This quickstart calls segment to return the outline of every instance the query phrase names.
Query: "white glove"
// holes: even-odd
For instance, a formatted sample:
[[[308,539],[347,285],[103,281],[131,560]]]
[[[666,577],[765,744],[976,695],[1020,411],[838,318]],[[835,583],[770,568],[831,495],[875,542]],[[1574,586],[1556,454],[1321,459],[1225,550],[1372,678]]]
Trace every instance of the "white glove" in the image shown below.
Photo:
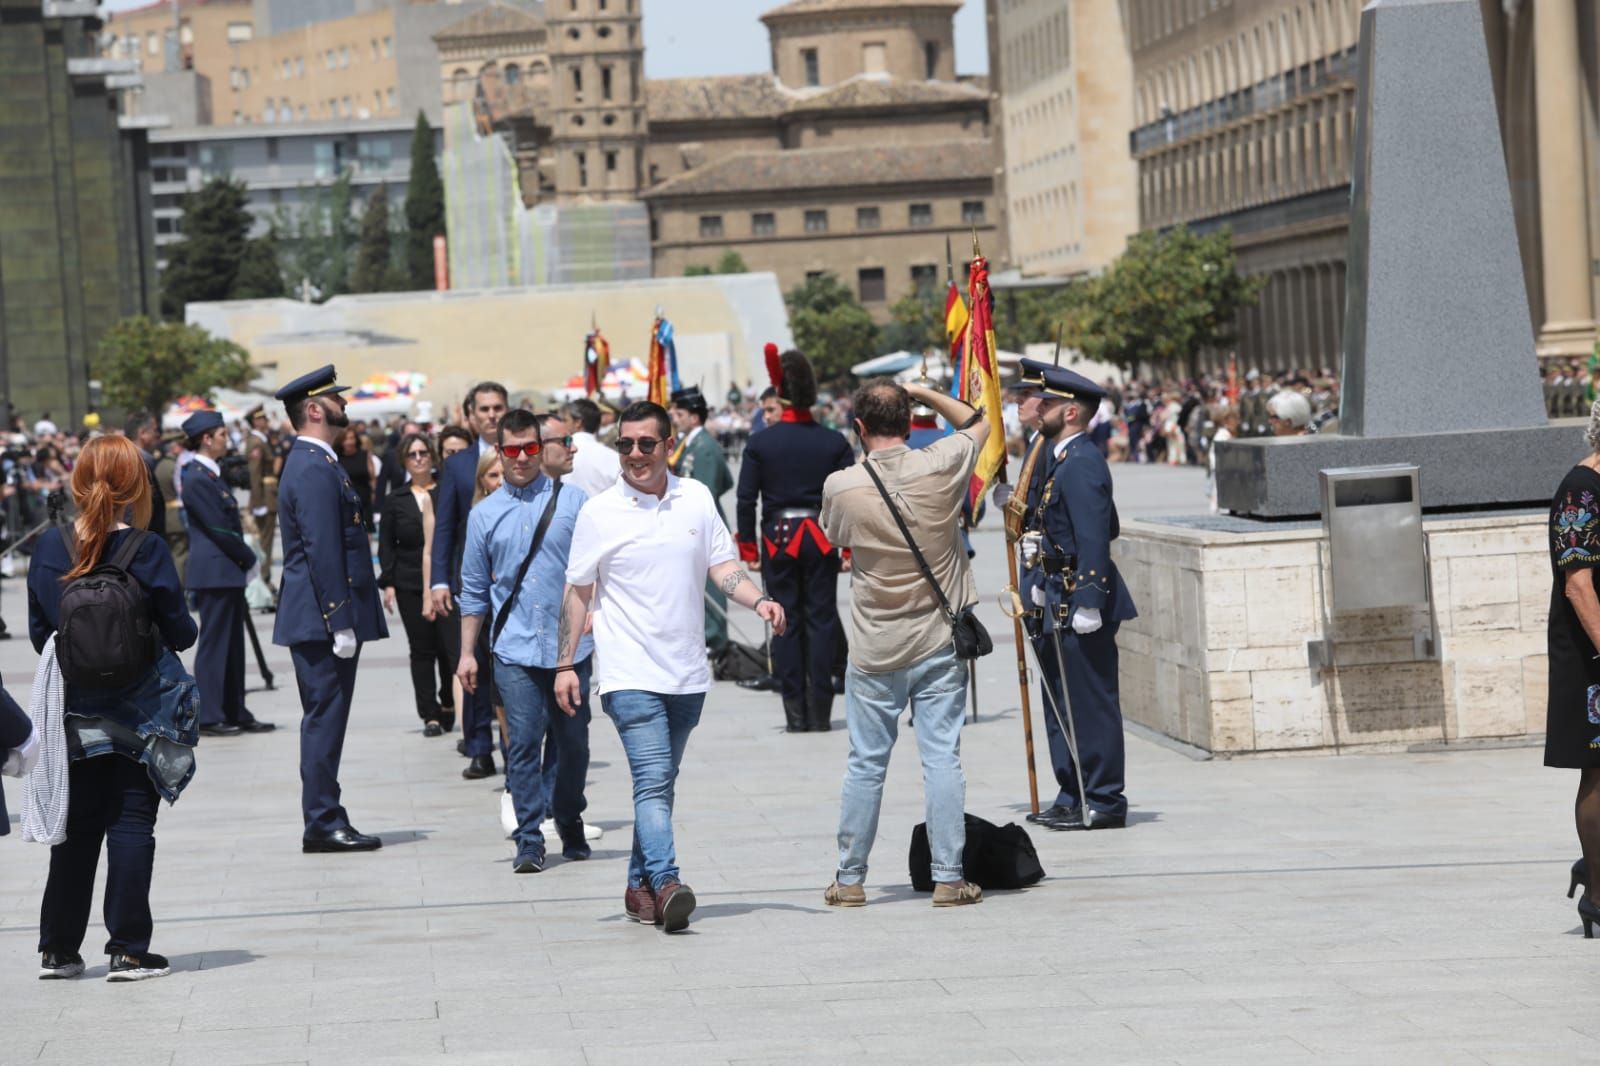
[[[1034,606],[1043,607],[1046,605],[1046,598],[1042,586],[1035,585],[1030,588],[1030,597]]]
[[[268,508],[264,506],[260,506],[252,509],[251,513],[256,517],[264,517],[268,512]]]
[[[1099,609],[1079,607],[1073,614],[1071,626],[1075,633],[1081,635],[1091,634],[1099,630],[1103,625]]]
[[[20,747],[9,750],[0,771],[6,776],[17,777],[25,777],[31,772],[38,760],[41,746],[38,731],[35,727]]]
[[[333,635],[333,645],[332,650],[334,655],[342,659],[348,659],[354,657],[358,646],[354,630],[349,628],[336,631]]]
[[[1019,541],[1021,548],[1021,560],[1025,568],[1032,568],[1040,552],[1040,535],[1036,533],[1023,534]]]

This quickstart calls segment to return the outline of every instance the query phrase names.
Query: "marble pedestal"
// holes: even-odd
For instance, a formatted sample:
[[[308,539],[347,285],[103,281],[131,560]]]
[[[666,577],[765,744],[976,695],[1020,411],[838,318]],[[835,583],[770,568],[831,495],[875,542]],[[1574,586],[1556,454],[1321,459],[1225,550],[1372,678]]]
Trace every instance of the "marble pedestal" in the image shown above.
[[[1424,521],[1439,638],[1438,658],[1419,658],[1414,635],[1431,628],[1427,609],[1401,608],[1334,615],[1328,632],[1324,609],[1326,543],[1318,523],[1254,523],[1227,517],[1195,520],[1198,527],[1151,521],[1127,521],[1113,554],[1142,614],[1119,631],[1122,706],[1125,718],[1219,755],[1274,752],[1375,750],[1528,737],[1545,731],[1546,624],[1552,584],[1547,552],[1546,509],[1466,517],[1434,517]],[[1327,636],[1334,641],[1333,668],[1309,666],[1308,643]]]

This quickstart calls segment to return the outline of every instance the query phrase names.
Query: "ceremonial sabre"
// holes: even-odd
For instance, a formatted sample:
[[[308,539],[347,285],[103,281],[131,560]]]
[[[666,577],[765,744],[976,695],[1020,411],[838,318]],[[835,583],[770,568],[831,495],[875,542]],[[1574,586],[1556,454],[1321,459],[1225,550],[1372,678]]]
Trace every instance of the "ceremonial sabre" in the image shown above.
[[[1041,609],[1042,619],[1049,628],[1055,653],[1061,688],[1062,699],[1058,702],[1053,698],[1049,700],[1069,749],[1079,793],[1079,807],[1085,830],[1092,827],[1093,811],[1088,805],[1070,701],[1067,695],[1067,682],[1066,667],[1060,639],[1060,633],[1053,610],[1047,602]]]
[[[1003,508],[1004,523],[1007,548],[1009,584],[1006,589],[1015,605],[1015,610],[1005,610],[1013,621],[1017,668],[1031,808],[1033,814],[1039,814],[1038,795],[1024,631],[1022,623],[1022,605],[1017,595],[1018,577],[1016,544],[1022,534],[1022,523],[1027,504],[1026,497],[1031,484],[1032,474],[1043,448],[1044,439],[1042,434],[1034,443],[1019,475],[1020,494],[1014,492]]]

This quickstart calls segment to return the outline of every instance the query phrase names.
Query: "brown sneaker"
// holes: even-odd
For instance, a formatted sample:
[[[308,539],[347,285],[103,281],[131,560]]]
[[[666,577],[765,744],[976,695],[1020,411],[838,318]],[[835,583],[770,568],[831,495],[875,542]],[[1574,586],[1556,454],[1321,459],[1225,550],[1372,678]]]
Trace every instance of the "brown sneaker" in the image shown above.
[[[839,907],[860,907],[866,905],[864,886],[860,884],[845,885],[835,881],[825,891],[824,900],[827,905]]]
[[[935,883],[932,902],[933,907],[951,907],[979,903],[982,898],[981,888],[977,885],[964,881]]]
[[[695,908],[696,900],[693,891],[688,886],[675,881],[669,881],[656,893],[655,906],[657,921],[665,932],[670,933],[680,931],[689,925],[689,916]]]
[[[648,884],[637,887],[630,887],[625,891],[624,900],[625,915],[630,920],[644,924],[657,924],[656,898]]]

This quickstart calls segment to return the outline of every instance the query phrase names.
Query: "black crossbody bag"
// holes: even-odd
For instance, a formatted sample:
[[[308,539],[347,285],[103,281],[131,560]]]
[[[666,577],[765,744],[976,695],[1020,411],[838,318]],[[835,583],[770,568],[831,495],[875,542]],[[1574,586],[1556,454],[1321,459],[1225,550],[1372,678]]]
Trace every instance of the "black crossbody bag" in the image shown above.
[[[551,497],[540,519],[527,553],[520,566],[509,596],[496,616],[492,628],[490,642],[491,651],[509,618],[531,563],[539,550],[553,517],[563,484],[557,480],[553,486]]]
[[[893,500],[870,460],[864,459],[863,464],[888,508],[913,555],[923,576],[935,591],[944,614],[951,627],[955,653],[960,659],[970,661],[988,654],[993,650],[992,639],[971,606],[962,609],[959,613],[954,610],[917,545]]]

